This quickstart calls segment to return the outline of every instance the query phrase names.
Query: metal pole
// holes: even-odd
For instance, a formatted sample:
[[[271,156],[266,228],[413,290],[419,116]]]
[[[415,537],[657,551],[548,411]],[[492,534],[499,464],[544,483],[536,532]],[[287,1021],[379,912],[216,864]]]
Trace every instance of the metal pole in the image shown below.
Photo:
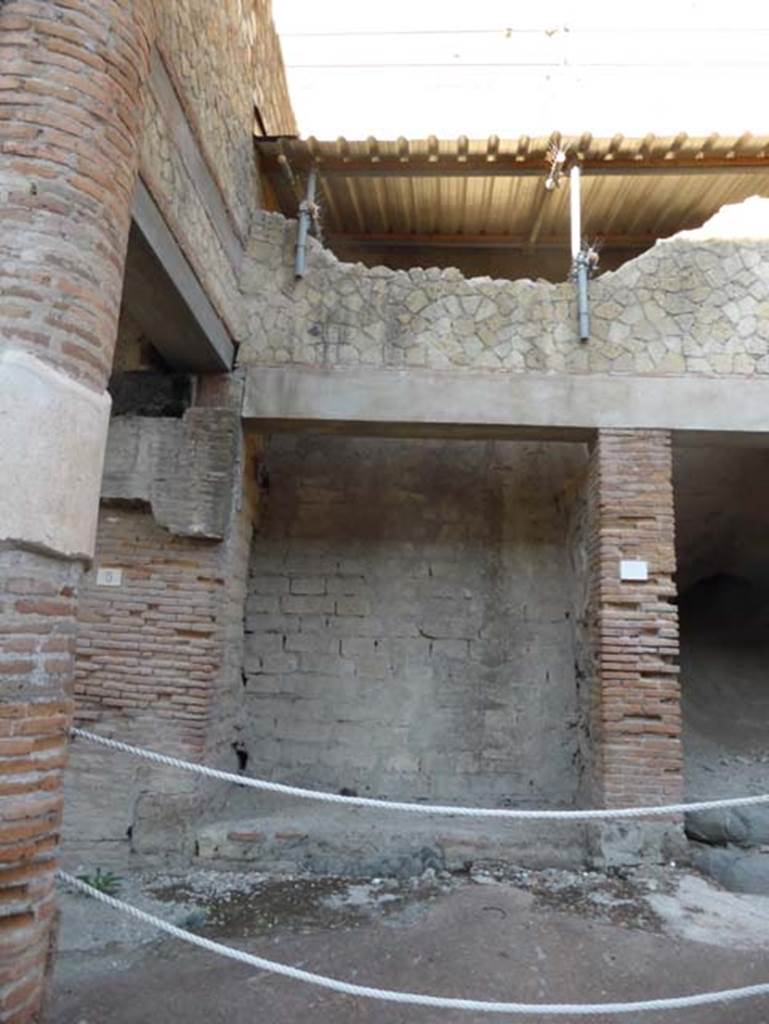
[[[577,288],[579,331],[580,341],[584,342],[588,340],[590,331],[589,322],[588,283],[588,268],[586,254],[580,252],[577,262]]]
[[[578,324],[580,341],[587,341],[589,337],[588,269],[588,257],[582,246],[581,217],[581,175],[579,165],[575,162],[570,169],[570,217],[571,239],[572,275],[576,282],[577,291]]]
[[[581,249],[581,177],[579,164],[573,163],[570,170],[570,211],[571,233],[571,253],[572,261],[576,261]]]
[[[308,175],[306,195],[299,208],[299,212],[295,262],[295,277],[299,279],[304,277],[306,260],[306,246],[310,223],[315,200],[316,186],[316,167],[311,167]]]

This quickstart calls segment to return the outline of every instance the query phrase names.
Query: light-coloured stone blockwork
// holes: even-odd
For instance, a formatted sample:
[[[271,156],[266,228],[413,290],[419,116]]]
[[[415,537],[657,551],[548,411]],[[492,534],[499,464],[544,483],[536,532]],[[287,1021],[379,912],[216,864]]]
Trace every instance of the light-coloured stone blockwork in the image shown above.
[[[238,283],[238,269],[230,258],[211,221],[205,198],[199,190],[172,137],[171,128],[152,88],[147,88],[141,142],[141,174],[180,246],[204,287],[208,297],[232,335],[237,339],[243,335],[243,324]],[[244,198],[244,202],[256,204],[257,194],[253,189]]]
[[[219,183],[233,217],[241,233],[247,232],[255,198],[258,194],[257,169],[252,142],[255,121],[254,108],[256,104],[268,135],[295,134],[296,126],[288,95],[280,45],[272,20],[272,0],[174,0],[158,5],[159,44],[213,173]]]
[[[583,445],[359,440],[310,436],[273,438],[268,451],[270,491],[263,525],[254,541],[246,612],[244,733],[249,753],[249,772],[301,784],[403,798],[432,798],[476,803],[570,805],[576,797],[577,713],[573,645],[573,583],[567,537],[570,484],[586,465]]]
[[[152,75],[144,100],[144,114],[141,138],[141,174],[170,228],[231,335],[239,341],[245,330],[238,288],[243,251],[254,211],[262,205],[259,172],[253,144],[256,102],[266,131],[272,134],[291,133],[296,130],[286,85],[279,41],[272,24],[271,0],[175,0],[157,5],[158,39],[152,62]]]
[[[293,275],[294,224],[275,214],[261,214],[250,244],[243,280],[248,306],[248,338],[240,353],[240,363],[424,368],[434,370],[475,369],[508,373],[632,375],[636,376],[731,375],[747,377],[769,374],[769,241],[762,239],[733,240],[686,233],[660,243],[616,271],[602,275],[590,283],[591,337],[587,344],[578,341],[574,284],[524,280],[465,279],[456,269],[394,270],[342,263],[312,240],[305,279],[296,282]]]

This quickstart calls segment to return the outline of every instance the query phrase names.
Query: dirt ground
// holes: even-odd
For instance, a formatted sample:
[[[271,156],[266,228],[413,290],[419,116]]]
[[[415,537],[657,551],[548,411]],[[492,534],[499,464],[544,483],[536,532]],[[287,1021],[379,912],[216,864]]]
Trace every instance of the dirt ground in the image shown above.
[[[670,867],[617,876],[567,871],[517,871],[487,864],[467,875],[451,876],[428,871],[418,880],[268,879],[257,874],[198,872],[186,876],[134,875],[124,879],[119,896],[177,924],[269,958],[361,984],[471,998],[527,1001],[626,1001],[734,987],[769,980],[769,898],[728,894],[699,876]],[[55,1024],[333,1024],[470,1024],[499,1020],[535,1021],[545,1019],[440,1011],[353,999],[260,972],[161,936],[82,895],[65,894],[50,1019]],[[769,1024],[769,999],[754,999],[705,1009],[591,1018],[640,1024]],[[589,1018],[551,1017],[568,1023]]]

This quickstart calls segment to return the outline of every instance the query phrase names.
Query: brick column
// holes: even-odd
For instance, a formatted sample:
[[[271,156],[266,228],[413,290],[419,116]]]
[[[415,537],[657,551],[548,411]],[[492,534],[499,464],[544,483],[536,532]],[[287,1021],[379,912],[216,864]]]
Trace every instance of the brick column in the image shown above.
[[[593,652],[592,722],[594,799],[610,807],[677,801],[682,793],[681,717],[678,672],[678,628],[673,577],[675,566],[671,441],[667,431],[601,430],[593,448],[588,480],[589,568],[591,576],[590,623]],[[648,580],[620,579],[621,560],[647,562]]]
[[[70,713],[77,587],[83,563],[92,555],[109,402],[104,393],[116,335],[132,195],[138,159],[139,100],[148,71],[151,0],[6,0],[0,7],[0,481],[0,770],[0,1022],[14,1024],[38,1019],[54,909],[53,883],[61,809],[61,778]]]

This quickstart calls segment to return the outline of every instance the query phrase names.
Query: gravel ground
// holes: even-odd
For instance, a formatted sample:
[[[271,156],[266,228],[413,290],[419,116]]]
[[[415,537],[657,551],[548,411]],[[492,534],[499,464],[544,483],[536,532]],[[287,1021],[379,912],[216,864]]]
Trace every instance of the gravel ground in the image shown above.
[[[363,984],[476,998],[563,1001],[633,1000],[769,981],[769,898],[729,894],[697,875],[671,868],[610,875],[588,872],[514,870],[489,863],[464,876],[428,872],[416,879],[267,878],[255,873],[132,874],[122,881],[120,897],[189,929],[274,959]],[[83,896],[65,893],[51,1019],[54,1024],[213,1024],[217,1023],[316,1024],[473,1024],[509,1018],[393,1006],[345,997],[260,972],[162,937]],[[625,1016],[624,1021],[648,1024],[769,1024],[769,1000],[754,1000],[701,1010]]]

